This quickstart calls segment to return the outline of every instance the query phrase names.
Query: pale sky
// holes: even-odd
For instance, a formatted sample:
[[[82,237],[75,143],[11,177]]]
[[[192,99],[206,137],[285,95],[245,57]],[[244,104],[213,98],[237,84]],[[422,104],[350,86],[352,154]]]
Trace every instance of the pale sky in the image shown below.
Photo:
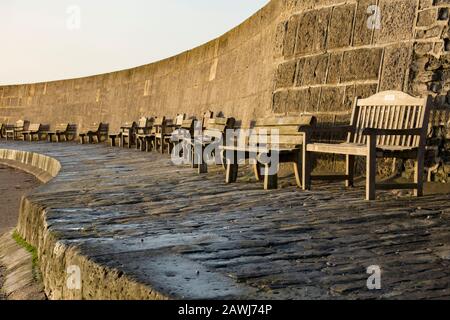
[[[7,84],[38,82],[72,78],[102,73],[134,67],[163,59],[200,45],[226,32],[243,21],[265,5],[269,0],[0,0],[0,85]]]

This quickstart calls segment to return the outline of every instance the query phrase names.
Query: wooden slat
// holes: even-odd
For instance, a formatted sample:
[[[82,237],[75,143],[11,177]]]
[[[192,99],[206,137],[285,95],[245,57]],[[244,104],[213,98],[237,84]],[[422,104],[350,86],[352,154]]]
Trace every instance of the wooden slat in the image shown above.
[[[215,124],[222,125],[226,125],[228,122],[228,118],[213,118],[208,120],[208,126],[211,125]]]
[[[366,99],[362,99],[358,100],[358,105],[371,106],[383,105],[390,106],[418,105],[423,105],[423,99],[413,97],[405,93],[398,91],[384,91],[386,92],[381,92]]]
[[[206,131],[205,129],[203,136],[208,137],[222,138],[223,136],[223,131],[211,129],[207,129]]]
[[[271,127],[263,126],[256,126],[255,128],[255,132],[258,133],[262,132],[262,133],[266,132],[268,134],[278,132],[278,134],[296,134],[300,131],[300,126],[298,125],[288,125],[286,126]]]
[[[69,126],[69,124],[68,123],[64,123],[62,124],[57,124],[55,127],[55,131],[60,132],[66,132]]]
[[[315,117],[311,115],[302,115],[304,116],[294,117],[277,117],[260,119],[257,121],[257,125],[260,126],[271,126],[292,125],[296,125],[300,126],[307,125],[311,125],[315,122]]]
[[[217,130],[223,132],[226,130],[226,126],[225,124],[221,124],[212,123],[208,124],[208,125],[206,129],[209,130]]]
[[[29,129],[28,127],[28,131],[32,132],[39,131],[39,130],[41,126],[41,124],[30,124]]]
[[[380,128],[385,128],[385,116],[386,106],[382,105],[380,109],[380,116],[378,126]],[[377,143],[379,144],[383,143],[382,142],[383,137],[381,135],[378,139]]]
[[[411,121],[410,124],[411,128],[415,128],[417,119],[417,106],[413,106],[412,109]],[[413,136],[409,136],[408,141],[408,145],[410,146],[414,146],[414,138]]]
[[[357,143],[362,143],[362,139],[363,139],[362,135],[362,131],[365,126],[366,113],[367,107],[365,106],[360,106],[360,116],[358,125],[356,133],[356,137],[357,137],[355,141]]]
[[[411,106],[407,106],[406,108],[406,112],[404,122],[404,128],[410,128],[410,122],[411,110]],[[407,146],[407,141],[409,136],[403,136],[402,138],[401,145],[403,146]]]

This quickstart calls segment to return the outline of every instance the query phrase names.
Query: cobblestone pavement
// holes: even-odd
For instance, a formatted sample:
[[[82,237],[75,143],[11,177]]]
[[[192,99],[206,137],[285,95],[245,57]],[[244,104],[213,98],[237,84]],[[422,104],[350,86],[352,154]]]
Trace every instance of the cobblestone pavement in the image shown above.
[[[450,195],[427,196],[419,199],[398,196],[390,192],[381,193],[378,201],[365,202],[363,188],[346,189],[340,184],[318,184],[308,193],[287,185],[294,183],[292,176],[282,179],[283,188],[276,191],[264,191],[261,184],[246,181],[226,186],[222,168],[214,168],[210,174],[199,176],[191,168],[172,166],[169,156],[101,146],[82,146],[74,144],[20,143],[0,142],[0,148],[21,149],[46,154],[58,159],[63,167],[59,176],[49,183],[33,192],[29,199],[48,207],[48,227],[66,244],[78,247],[81,252],[96,262],[122,271],[133,278],[175,298],[262,298],[285,299],[450,299]],[[381,290],[367,290],[367,267],[377,265],[382,269]]]

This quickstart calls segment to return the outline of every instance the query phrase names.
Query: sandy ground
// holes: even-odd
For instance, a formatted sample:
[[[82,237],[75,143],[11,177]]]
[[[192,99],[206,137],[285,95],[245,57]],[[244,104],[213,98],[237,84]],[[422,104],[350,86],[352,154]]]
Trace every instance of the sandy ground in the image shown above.
[[[40,182],[33,176],[22,171],[17,170],[1,165],[0,166],[0,235],[10,230],[16,226],[18,217],[21,197],[27,192],[40,185]],[[0,267],[0,288],[1,288],[3,281],[4,268]],[[0,292],[0,301],[3,298]]]
[[[0,235],[16,226],[18,217],[21,197],[27,192],[40,185],[39,181],[35,179],[35,177],[22,171],[17,170],[4,166],[0,165]]]

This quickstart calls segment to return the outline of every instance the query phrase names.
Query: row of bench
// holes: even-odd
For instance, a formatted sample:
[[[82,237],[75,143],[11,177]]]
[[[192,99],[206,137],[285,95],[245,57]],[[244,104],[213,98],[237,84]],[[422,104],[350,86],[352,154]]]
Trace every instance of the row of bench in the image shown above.
[[[297,185],[305,190],[309,190],[313,179],[330,180],[344,180],[349,188],[354,182],[355,157],[365,157],[367,165],[366,170],[366,199],[371,200],[375,199],[375,189],[413,189],[417,197],[423,195],[424,169],[424,158],[432,98],[415,98],[402,92],[388,91],[379,93],[367,99],[355,99],[350,125],[343,127],[319,128],[315,115],[304,115],[267,118],[257,120],[249,134],[235,129],[235,118],[214,117],[212,112],[206,112],[197,126],[194,117],[187,119],[185,114],[180,114],[173,120],[162,117],[143,118],[136,122],[124,124],[118,133],[109,133],[107,124],[95,124],[79,135],[81,143],[101,142],[109,138],[112,146],[116,146],[118,139],[120,147],[136,148],[142,151],[155,151],[172,153],[177,145],[183,144],[184,152],[188,152],[192,166],[200,173],[208,172],[207,163],[203,157],[203,151],[214,143],[221,154],[213,154],[218,159],[216,163],[225,167],[226,184],[236,182],[239,166],[238,155],[245,160],[251,160],[257,180],[264,180],[264,189],[274,189],[278,187],[278,167],[274,171],[264,159],[276,155],[280,163],[292,163]],[[413,183],[401,184],[376,184],[376,162],[377,158],[415,159],[415,175]],[[49,142],[55,135],[58,141],[76,136],[76,128],[70,124],[59,125],[52,133],[43,125],[29,125],[27,129],[24,122],[22,127],[2,126],[1,134],[8,139],[21,137],[24,141],[28,135],[32,141],[34,136],[48,135]],[[313,153],[345,155],[346,159],[346,173],[341,175],[311,176],[312,168],[311,157]],[[318,133],[338,133],[347,135],[347,142],[332,144],[314,140]],[[231,139],[226,135],[227,130],[236,130]]]
[[[0,133],[0,137],[9,140],[21,140],[25,141],[27,140],[31,141],[36,140],[41,141],[45,136],[51,142],[56,141],[58,142],[74,140],[77,132],[77,126],[69,123],[61,124],[56,125],[53,131],[50,130],[50,125],[46,125],[37,123],[31,123],[26,120],[20,120],[13,124],[1,124]]]

